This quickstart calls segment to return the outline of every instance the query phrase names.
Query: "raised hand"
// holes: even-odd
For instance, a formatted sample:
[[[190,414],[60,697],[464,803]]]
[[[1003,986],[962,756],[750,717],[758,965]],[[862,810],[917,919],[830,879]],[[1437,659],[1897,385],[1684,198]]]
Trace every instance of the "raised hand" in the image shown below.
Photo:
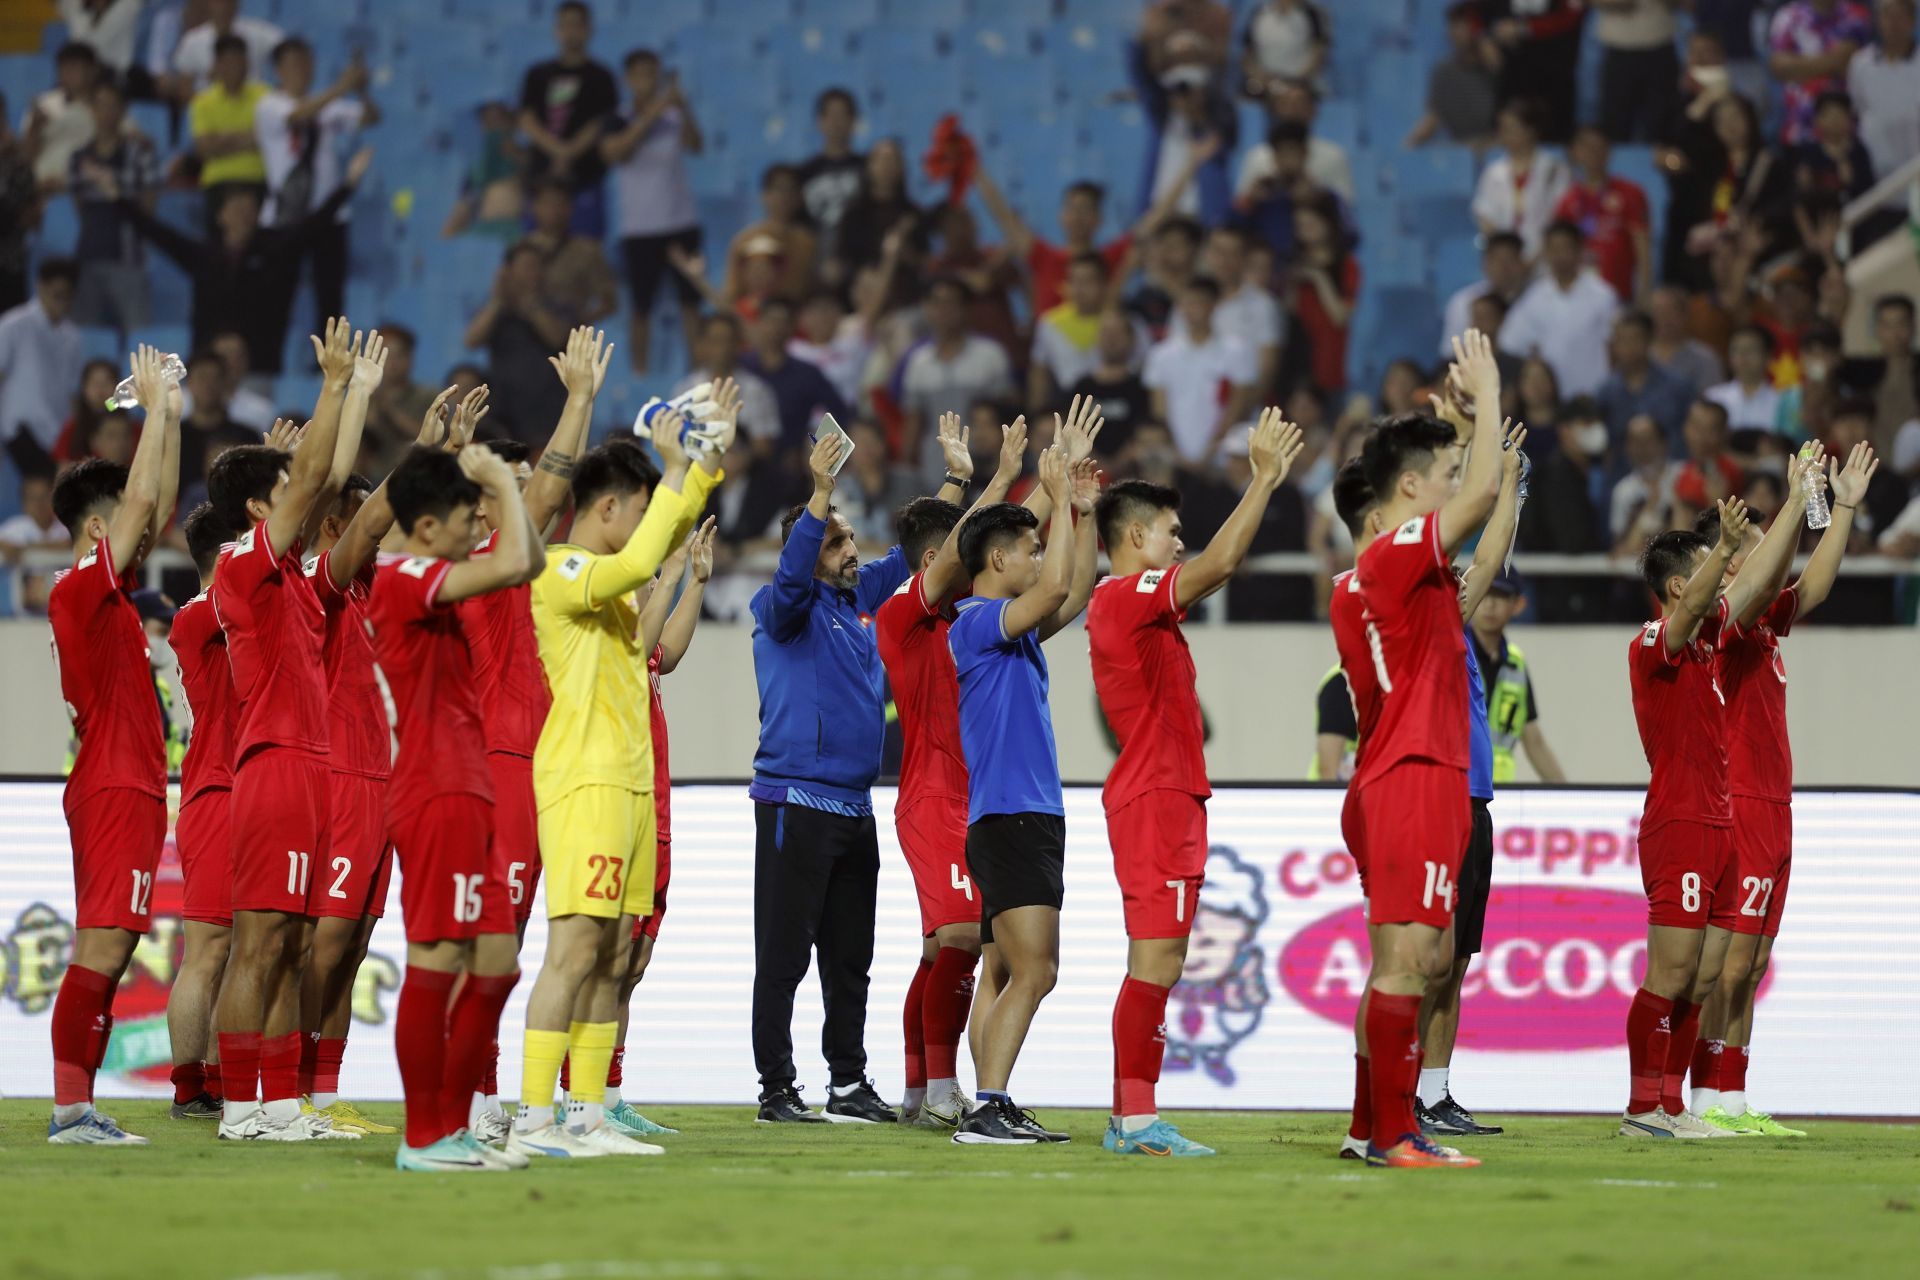
[[[1740,498],[1734,497],[1716,502],[1720,517],[1719,546],[1730,554],[1737,553],[1743,543],[1749,523],[1749,518],[1746,504]]]
[[[150,415],[164,404],[168,386],[163,373],[163,358],[157,349],[147,344],[141,344],[130,354],[130,369],[135,385],[135,397]]]
[[[1503,422],[1502,433],[1502,459],[1503,477],[1517,477],[1525,465],[1526,461],[1522,448],[1529,433],[1524,424],[1508,419]]]
[[[1071,498],[1071,487],[1066,456],[1063,446],[1057,443],[1042,452],[1039,462],[1039,481],[1044,491],[1054,504],[1056,511]]]
[[[606,340],[604,331],[594,330],[593,341],[596,353],[593,367],[594,373],[592,391],[596,396],[604,385],[615,349],[615,344]]]
[[[1457,384],[1462,392],[1471,397],[1475,405],[1499,398],[1501,381],[1494,345],[1489,337],[1477,330],[1470,329],[1452,339],[1458,373]]]
[[[1016,481],[1024,469],[1028,434],[1025,418],[1021,415],[1016,417],[1013,422],[1002,427],[1002,443],[995,477],[1009,486]]]
[[[517,484],[511,467],[495,453],[483,445],[476,445],[460,450],[458,457],[458,463],[463,474],[489,494],[498,496],[516,488]]]
[[[1101,489],[1098,469],[1091,458],[1084,458],[1068,465],[1069,479],[1072,491],[1071,501],[1076,512],[1083,517],[1091,515],[1098,500]]]
[[[549,358],[549,362],[555,369],[569,395],[591,395],[597,390],[596,367],[601,357],[605,334],[596,332],[589,326],[579,326],[570,332],[565,351]]]
[[[369,330],[365,335],[364,344],[356,342],[354,363],[350,381],[350,389],[371,395],[379,386],[383,380],[387,354],[386,345],[377,330]]]
[[[679,469],[683,478],[688,462],[688,455],[681,437],[682,430],[685,425],[685,418],[679,411],[668,408],[655,416],[651,434],[651,440],[662,461],[663,470],[669,471]]]
[[[735,379],[724,375],[712,383],[708,398],[719,410],[718,418],[726,421],[736,427],[744,401],[744,395]]]
[[[1075,396],[1064,419],[1056,412],[1055,441],[1065,448],[1067,462],[1075,462],[1092,454],[1094,443],[1104,424],[1100,403],[1095,397],[1089,396]]]
[[[812,478],[815,494],[830,493],[835,486],[837,478],[834,473],[851,446],[849,441],[837,433],[823,433],[815,442],[809,455],[808,466]]]
[[[345,175],[345,184],[349,187],[357,187],[370,169],[374,153],[369,145],[360,149],[350,158]]]
[[[947,472],[954,477],[963,481],[971,480],[973,473],[973,462],[969,447],[970,430],[955,412],[947,412],[940,415],[938,422],[938,438]]]
[[[463,451],[471,442],[480,422],[491,409],[486,403],[490,392],[487,384],[481,384],[468,393],[460,402],[454,411],[444,447],[451,452]]]
[[[1829,463],[1831,489],[1834,506],[1856,507],[1866,496],[1871,480],[1877,471],[1880,461],[1869,444],[1862,442],[1854,446],[1843,469],[1836,458]]]
[[[437,395],[426,410],[415,443],[422,446],[433,447],[441,442],[447,430],[447,403],[458,391],[457,386],[449,386]]]
[[[342,386],[349,380],[354,364],[354,346],[355,336],[347,319],[335,316],[327,321],[325,337],[311,336],[316,360],[325,381],[336,386]]]
[[[713,568],[715,538],[717,534],[717,518],[708,517],[687,543],[694,580],[703,584],[710,579]]]
[[[290,419],[276,418],[265,438],[265,444],[269,447],[290,453],[296,450],[305,432],[305,425]]]
[[[1788,457],[1785,484],[1785,493],[1790,498],[1797,496],[1808,496],[1810,491],[1805,488],[1810,483],[1809,476],[1818,473],[1824,459],[1824,449],[1816,442],[1805,453],[1795,452]]]
[[[667,256],[671,265],[684,276],[695,281],[705,280],[707,265],[704,255],[696,251],[689,252],[677,245],[668,245]]]
[[[1304,436],[1301,427],[1286,421],[1280,408],[1268,407],[1263,411],[1250,439],[1248,458],[1255,478],[1263,483],[1276,487],[1284,481],[1304,446]]]

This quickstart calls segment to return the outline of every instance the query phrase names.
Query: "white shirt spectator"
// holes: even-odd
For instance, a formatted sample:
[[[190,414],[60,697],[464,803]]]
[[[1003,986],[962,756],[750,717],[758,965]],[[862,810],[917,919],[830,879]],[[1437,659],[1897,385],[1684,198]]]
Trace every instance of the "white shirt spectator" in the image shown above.
[[[40,148],[33,164],[35,181],[44,185],[51,182],[64,187],[68,181],[72,156],[92,141],[95,133],[93,114],[85,98],[70,101],[58,87],[37,95],[21,125],[21,132],[25,134],[35,114],[45,119]]]
[[[1639,0],[1635,3],[1622,8],[1599,9],[1596,18],[1596,37],[1606,48],[1642,51],[1671,45],[1675,37],[1676,23],[1671,0]]]
[[[829,343],[817,344],[799,336],[790,339],[786,350],[791,357],[815,364],[848,404],[859,404],[862,377],[875,345],[858,317],[846,317]]]
[[[1353,202],[1354,190],[1349,160],[1343,148],[1326,138],[1309,137],[1305,169],[1307,176],[1317,185],[1332,191],[1350,206]],[[1275,164],[1271,147],[1263,140],[1246,151],[1236,182],[1236,197],[1247,197],[1259,183],[1272,176]]]
[[[86,358],[81,329],[69,318],[53,324],[37,298],[32,298],[0,316],[0,441],[10,440],[22,427],[50,452],[71,409]]]
[[[756,441],[778,441],[781,425],[777,402],[770,387],[761,377],[737,366],[728,376],[732,377],[741,393],[742,405],[738,426],[748,437]],[[671,395],[676,396],[702,383],[713,381],[715,374],[695,368],[673,386]]]
[[[273,402],[266,396],[242,384],[230,396],[226,415],[232,420],[265,434],[270,431],[277,414]]]
[[[279,197],[286,180],[302,162],[300,137],[306,130],[297,128],[290,119],[299,102],[283,91],[275,88],[263,95],[255,107],[255,130],[266,171],[269,194],[262,210],[262,225],[273,226],[280,222]],[[313,127],[314,149],[312,161],[313,183],[305,211],[310,212],[325,202],[338,188],[343,177],[342,144],[362,127],[365,113],[364,101],[342,98],[327,104],[308,124]],[[349,220],[350,211],[343,207],[335,219],[343,224]]]
[[[905,409],[928,424],[928,443],[937,445],[930,427],[937,415],[948,410],[961,411],[974,400],[1004,398],[1013,392],[1012,368],[1006,352],[998,343],[978,335],[967,335],[958,353],[951,360],[942,358],[933,339],[921,343],[906,355],[902,375],[902,396]]]
[[[1093,372],[1100,362],[1097,342],[1090,342],[1084,346],[1078,344],[1054,322],[1050,314],[1040,316],[1035,325],[1032,347],[1032,360],[1047,369],[1056,389],[1064,390],[1073,386],[1083,377]]]
[[[1884,178],[1920,154],[1920,41],[1904,60],[1889,59],[1881,45],[1868,45],[1852,56],[1847,75],[1847,89],[1858,115],[1858,133],[1871,158],[1877,176]]]
[[[193,28],[182,35],[173,56],[172,67],[174,72],[190,79],[195,92],[205,88],[210,81],[214,60],[214,45],[219,36],[210,21]],[[267,21],[239,14],[234,20],[230,32],[245,40],[249,51],[249,78],[270,83],[272,51],[284,37],[282,29]]]
[[[58,519],[53,519],[50,525],[43,529],[24,511],[0,522],[0,547],[19,548],[71,542],[68,532]]]
[[[1331,43],[1331,28],[1320,5],[1303,0],[1293,3],[1271,2],[1262,4],[1253,14],[1246,29],[1245,46],[1268,77],[1314,80],[1316,47]]]
[[[1612,489],[1609,518],[1612,538],[1617,543],[1651,503],[1647,524],[1664,529],[1668,525],[1674,499],[1674,489],[1680,470],[1678,463],[1667,462],[1656,480],[1637,470],[1625,475]]]
[[[83,0],[60,0],[59,11],[61,20],[68,27],[68,41],[89,45],[102,65],[122,74],[132,65],[137,31],[144,0],[110,0],[103,10],[95,11]]]
[[[1471,305],[1490,291],[1491,285],[1482,279],[1457,289],[1447,300],[1443,313],[1443,327],[1439,342],[1439,354],[1450,361],[1454,355],[1451,339],[1464,333],[1471,325]]]
[[[1249,282],[1244,283],[1231,294],[1222,298],[1215,307],[1212,322],[1214,331],[1239,339],[1257,355],[1265,347],[1283,344],[1286,334],[1286,315],[1272,293]],[[1184,318],[1176,307],[1168,330],[1172,335],[1184,337],[1186,330]],[[1136,318],[1135,323],[1137,345],[1141,344],[1146,331]]]
[[[1703,394],[1705,398],[1725,408],[1729,416],[1729,428],[1733,430],[1754,429],[1773,431],[1776,426],[1780,396],[1779,391],[1770,384],[1764,383],[1751,392],[1747,392],[1737,380],[1730,380],[1708,388]]]
[[[1520,357],[1539,355],[1553,369],[1564,397],[1594,394],[1609,373],[1608,348],[1612,321],[1621,304],[1615,291],[1592,269],[1584,267],[1568,288],[1563,289],[1551,275],[1543,275],[1532,283],[1511,308],[1501,329],[1498,344],[1501,350]]]
[[[654,237],[678,232],[699,225],[698,213],[687,170],[682,140],[684,119],[678,107],[669,107],[659,116],[631,154],[615,168],[619,197],[619,232],[622,237]],[[627,126],[624,121],[608,129],[614,133]]]
[[[1247,344],[1216,329],[1204,343],[1196,345],[1188,334],[1171,335],[1150,350],[1141,378],[1146,387],[1165,393],[1167,426],[1182,457],[1193,462],[1205,462],[1225,408],[1228,386],[1252,386],[1258,375],[1256,353]]]
[[[1891,553],[1897,550],[1898,545],[1908,539],[1920,539],[1920,497],[1909,501],[1900,513],[1876,538],[1876,548],[1883,553]],[[4,528],[0,526],[0,532],[4,532]]]
[[[1504,154],[1494,161],[1481,173],[1472,202],[1472,213],[1481,223],[1520,235],[1529,260],[1540,253],[1546,227],[1551,223],[1556,206],[1572,183],[1572,172],[1564,159],[1544,150],[1537,150],[1524,186],[1517,186],[1513,166]]]

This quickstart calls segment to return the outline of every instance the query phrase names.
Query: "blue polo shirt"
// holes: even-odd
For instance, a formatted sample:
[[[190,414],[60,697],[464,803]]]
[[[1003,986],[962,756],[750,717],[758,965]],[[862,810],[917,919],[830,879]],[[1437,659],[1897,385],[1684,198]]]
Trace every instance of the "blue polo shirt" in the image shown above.
[[[1465,636],[1470,710],[1470,744],[1469,789],[1472,798],[1490,801],[1493,797],[1493,755],[1485,689],[1477,657],[1476,643],[1471,629],[1467,627]]]
[[[960,737],[969,772],[969,823],[991,815],[1035,813],[1064,816],[1063,798],[1048,699],[1049,679],[1047,663],[1037,633],[1031,630],[1010,641],[1004,633],[1004,616],[1011,600],[971,597],[958,602],[948,638],[958,676]]]

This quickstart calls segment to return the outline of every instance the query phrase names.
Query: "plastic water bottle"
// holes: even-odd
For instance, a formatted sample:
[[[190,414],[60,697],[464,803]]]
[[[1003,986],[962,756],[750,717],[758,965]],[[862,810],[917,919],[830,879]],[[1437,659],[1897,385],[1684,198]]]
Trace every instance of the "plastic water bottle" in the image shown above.
[[[1823,530],[1831,525],[1831,513],[1825,494],[1825,476],[1811,471],[1807,477],[1808,491],[1805,513],[1807,528],[1814,530]],[[1810,443],[1802,448],[1801,455],[1803,459],[1810,456],[1813,447]]]
[[[139,405],[133,376],[129,375],[117,385],[113,394],[106,402],[105,408],[109,411],[135,407]],[[184,381],[186,372],[183,362],[177,354],[168,353],[163,362],[162,375],[171,384],[178,385]]]

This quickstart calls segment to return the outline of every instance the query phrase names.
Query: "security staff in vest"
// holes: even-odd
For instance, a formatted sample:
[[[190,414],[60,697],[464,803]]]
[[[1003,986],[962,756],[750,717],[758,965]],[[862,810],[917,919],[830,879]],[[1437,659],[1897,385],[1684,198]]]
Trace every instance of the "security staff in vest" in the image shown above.
[[[1358,728],[1350,688],[1342,668],[1336,664],[1322,679],[1316,695],[1316,726],[1314,755],[1309,764],[1307,781],[1337,781],[1344,785],[1352,778],[1358,745]]]
[[[1525,654],[1504,635],[1509,621],[1526,608],[1524,581],[1511,569],[1501,572],[1471,620],[1471,629],[1487,696],[1487,708],[1494,755],[1494,782],[1500,784],[1516,781],[1515,746],[1524,745],[1529,760],[1542,782],[1564,783],[1567,779],[1541,728],[1537,702]]]

